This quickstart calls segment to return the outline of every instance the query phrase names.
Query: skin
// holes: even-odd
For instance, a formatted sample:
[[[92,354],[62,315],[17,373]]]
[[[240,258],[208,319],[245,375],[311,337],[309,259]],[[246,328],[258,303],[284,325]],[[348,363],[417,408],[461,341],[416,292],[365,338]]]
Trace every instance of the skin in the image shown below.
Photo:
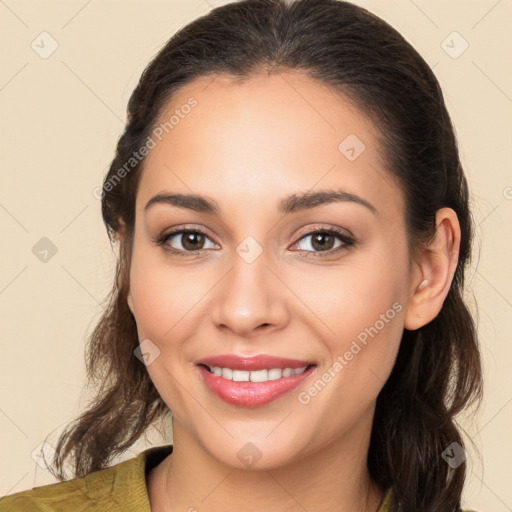
[[[231,510],[330,511],[334,510],[376,512],[384,490],[371,482],[366,463],[376,399],[393,367],[404,328],[417,329],[436,317],[448,292],[457,261],[460,238],[458,219],[451,209],[438,210],[436,238],[413,259],[408,250],[402,192],[381,163],[375,126],[343,97],[317,81],[294,71],[270,76],[258,75],[243,83],[234,83],[229,77],[201,78],[181,88],[161,117],[166,119],[192,96],[199,102],[146,157],[136,199],[136,216],[128,302],[136,320],[140,340],[149,339],[161,353],[146,369],[160,394],[173,413],[173,452],[148,475],[148,492],[153,512],[194,510],[225,511],[228,502]],[[251,409],[224,403],[207,389],[194,364],[199,358],[226,353],[241,355],[267,354],[315,362],[319,367],[300,387],[266,405]],[[298,396],[326,372],[363,330],[375,324],[396,303],[402,308],[307,405],[299,402]],[[341,187],[371,203],[377,212],[355,202],[337,202],[283,216],[277,209],[280,199],[293,193],[337,189]],[[208,232],[200,255],[173,255],[152,240],[183,225]],[[217,201],[222,211],[219,216],[158,204],[144,211],[147,200],[162,192],[203,194]],[[346,248],[336,236],[330,243],[331,255],[322,256],[309,233],[333,226],[352,233],[356,243]],[[254,237],[263,253],[249,265],[235,250],[248,235]],[[365,150],[352,162],[337,147],[351,133],[365,143]],[[255,444],[262,457],[252,468],[244,465],[236,454],[247,443]],[[186,252],[184,237],[176,234],[166,245]]]

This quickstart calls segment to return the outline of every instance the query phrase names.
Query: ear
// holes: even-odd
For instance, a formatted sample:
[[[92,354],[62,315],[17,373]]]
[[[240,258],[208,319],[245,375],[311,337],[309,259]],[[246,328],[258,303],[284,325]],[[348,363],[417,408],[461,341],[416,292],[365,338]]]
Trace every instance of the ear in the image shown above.
[[[409,330],[415,330],[430,322],[438,315],[449,291],[458,261],[460,244],[460,227],[456,213],[450,208],[442,208],[436,212],[436,231],[434,237],[428,245],[420,250],[419,260],[415,262],[411,277],[412,290],[408,300],[404,327]]]

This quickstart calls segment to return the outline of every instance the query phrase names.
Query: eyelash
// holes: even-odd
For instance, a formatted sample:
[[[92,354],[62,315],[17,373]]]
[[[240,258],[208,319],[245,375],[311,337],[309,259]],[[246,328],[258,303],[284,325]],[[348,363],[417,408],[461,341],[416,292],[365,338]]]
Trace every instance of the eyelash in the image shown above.
[[[333,235],[338,237],[343,244],[335,249],[331,249],[326,251],[316,251],[300,250],[297,252],[304,252],[309,254],[314,252],[321,257],[332,255],[343,249],[347,249],[355,245],[355,240],[342,231],[336,228],[321,228],[302,234],[298,240],[292,245],[295,245],[303,239],[311,235],[320,234]],[[152,240],[159,246],[163,246],[169,239],[178,234],[193,233],[200,234],[210,238],[205,232],[197,228],[191,229],[179,228]],[[197,255],[197,256],[210,249],[203,249],[192,251],[185,251],[172,248],[164,247],[165,251],[181,256]]]

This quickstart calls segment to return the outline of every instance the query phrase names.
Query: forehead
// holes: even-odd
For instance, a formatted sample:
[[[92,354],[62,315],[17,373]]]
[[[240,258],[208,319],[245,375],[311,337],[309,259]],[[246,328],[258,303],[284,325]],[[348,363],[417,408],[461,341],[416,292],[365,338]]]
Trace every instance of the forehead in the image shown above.
[[[391,200],[400,207],[401,197],[397,185],[383,166],[375,128],[369,119],[341,94],[316,80],[301,73],[288,72],[272,75],[257,75],[241,82],[226,76],[202,77],[180,88],[163,110],[156,127],[160,128],[159,137],[153,137],[156,143],[144,162],[137,200],[139,209],[152,195],[165,191],[200,194],[216,197],[220,205],[242,199],[246,206],[262,207],[262,198],[279,197],[293,192],[319,189],[334,189],[340,187],[367,198],[376,205]]]

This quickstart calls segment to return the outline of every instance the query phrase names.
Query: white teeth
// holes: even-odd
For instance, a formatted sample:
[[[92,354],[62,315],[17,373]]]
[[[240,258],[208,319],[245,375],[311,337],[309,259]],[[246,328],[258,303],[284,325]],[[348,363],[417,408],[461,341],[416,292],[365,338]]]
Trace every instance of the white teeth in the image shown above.
[[[232,375],[232,380],[238,382],[245,381],[249,381],[250,375],[251,372],[247,371],[235,370],[233,370]]]
[[[229,380],[233,380],[233,370],[229,368],[223,368],[221,369],[222,375],[222,377]]]
[[[265,369],[261,370],[248,372],[250,373],[250,381],[253,382],[264,382],[268,380],[269,380],[268,375],[269,371]]]
[[[282,370],[280,369],[272,369],[268,370],[268,380],[276,380],[281,378],[282,376]]]
[[[209,368],[212,373],[217,376],[221,376],[226,379],[238,382],[248,381],[253,382],[264,382],[293,376],[301,374],[306,370],[306,366],[294,369],[289,368],[281,369],[277,368],[252,371],[238,370],[234,370],[230,368],[223,368],[214,366]]]

